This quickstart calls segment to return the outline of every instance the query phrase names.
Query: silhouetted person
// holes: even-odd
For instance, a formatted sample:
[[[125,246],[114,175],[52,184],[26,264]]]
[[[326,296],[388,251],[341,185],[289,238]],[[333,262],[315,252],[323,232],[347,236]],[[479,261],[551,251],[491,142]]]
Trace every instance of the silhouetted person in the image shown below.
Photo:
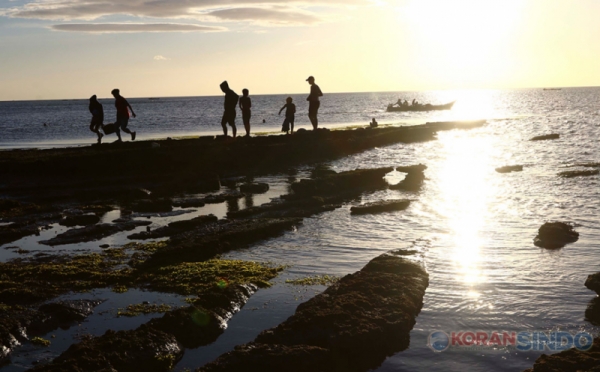
[[[293,99],[290,97],[286,97],[286,103],[279,111],[278,115],[280,115],[284,108],[286,110],[285,117],[284,121],[282,125],[282,131],[289,135],[290,126],[291,124],[291,134],[294,130],[294,124],[296,108],[295,104],[292,103]]]
[[[403,106],[408,107],[409,104],[407,100],[404,100]]]
[[[374,128],[378,126],[378,124],[375,118],[374,119],[373,117],[372,122],[369,123],[372,128]]]
[[[242,112],[242,118],[246,133],[246,136],[250,136],[250,129],[251,107],[251,100],[248,95],[249,93],[248,89],[242,89],[243,95],[239,100],[239,106]]]
[[[103,135],[100,131],[100,129],[103,125],[104,117],[103,107],[101,103],[97,100],[97,96],[93,95],[90,99],[89,106],[89,110],[92,115],[91,123],[89,128],[93,132],[97,134],[98,138],[98,144],[100,144],[102,139]]]
[[[229,124],[232,128],[233,137],[236,138],[237,129],[235,124],[236,112],[236,107],[238,103],[239,96],[235,92],[229,88],[227,81],[223,81],[220,85],[221,90],[225,93],[224,106],[224,112],[221,123],[223,130],[225,136],[227,136],[227,128],[226,124]]]
[[[111,93],[115,99],[115,106],[117,111],[116,132],[118,138],[117,142],[122,142],[120,130],[122,130],[126,133],[130,133],[132,142],[136,137],[136,132],[130,131],[127,127],[129,119],[129,110],[131,110],[131,114],[135,119],[136,115],[131,106],[125,98],[120,95],[120,89],[113,89]]]
[[[320,105],[319,97],[323,96],[323,95],[318,85],[315,84],[315,78],[312,76],[305,80],[311,85],[310,93],[308,97],[307,96],[307,101],[309,101],[309,109],[308,116],[313,126],[313,129],[316,130],[318,126],[318,120],[317,116]]]

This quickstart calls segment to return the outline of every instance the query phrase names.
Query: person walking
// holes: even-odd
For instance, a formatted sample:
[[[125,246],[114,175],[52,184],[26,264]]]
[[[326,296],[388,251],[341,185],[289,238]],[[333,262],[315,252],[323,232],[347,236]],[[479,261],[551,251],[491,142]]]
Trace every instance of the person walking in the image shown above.
[[[92,119],[89,127],[92,132],[96,133],[98,137],[97,142],[99,144],[101,144],[101,140],[103,135],[100,131],[100,129],[103,125],[104,116],[102,104],[97,100],[97,96],[95,95],[90,97],[88,109],[92,115]],[[45,122],[43,126],[46,126]]]
[[[309,95],[306,100],[309,101],[309,109],[308,116],[312,124],[314,130],[318,129],[318,120],[317,116],[320,105],[319,97],[324,96],[319,86],[315,84],[315,79],[313,76],[309,76],[306,80],[311,86]]]
[[[293,101],[292,97],[287,97],[286,103],[280,110],[278,114],[279,116],[284,109],[286,109],[285,117],[284,121],[282,125],[282,131],[289,135],[290,127],[291,124],[291,134],[294,130],[294,124],[296,108],[292,101]]]
[[[231,90],[227,82],[228,81],[223,81],[220,85],[221,90],[225,93],[224,106],[224,112],[221,123],[223,130],[224,136],[227,137],[227,128],[226,124],[229,124],[232,128],[232,133],[234,138],[236,137],[237,129],[235,124],[236,112],[236,107],[238,103],[239,97],[233,90]]]
[[[243,96],[239,100],[239,106],[242,112],[243,125],[244,125],[246,133],[246,137],[250,137],[250,129],[251,107],[251,100],[249,96],[249,89],[242,89]]]
[[[117,111],[116,132],[118,138],[117,142],[122,142],[121,134],[120,132],[122,129],[125,133],[129,133],[131,136],[131,140],[134,141],[136,137],[136,131],[130,131],[127,127],[130,116],[128,111],[131,110],[131,114],[135,119],[136,115],[131,106],[125,98],[120,95],[120,89],[113,89],[111,93],[115,99],[115,106]]]

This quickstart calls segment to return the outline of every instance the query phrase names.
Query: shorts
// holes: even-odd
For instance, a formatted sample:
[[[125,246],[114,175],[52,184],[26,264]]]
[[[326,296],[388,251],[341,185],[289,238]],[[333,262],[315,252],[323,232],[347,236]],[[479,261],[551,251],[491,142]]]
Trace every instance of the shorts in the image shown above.
[[[119,117],[118,116],[116,123],[118,128],[125,129],[126,129],[128,124],[129,118]]]
[[[230,111],[232,112],[225,111],[222,118],[221,124],[222,126],[226,124],[228,124],[233,127],[235,124],[236,112],[234,111]]]
[[[320,101],[309,101],[309,109],[308,116],[316,116],[318,112],[320,105]]]

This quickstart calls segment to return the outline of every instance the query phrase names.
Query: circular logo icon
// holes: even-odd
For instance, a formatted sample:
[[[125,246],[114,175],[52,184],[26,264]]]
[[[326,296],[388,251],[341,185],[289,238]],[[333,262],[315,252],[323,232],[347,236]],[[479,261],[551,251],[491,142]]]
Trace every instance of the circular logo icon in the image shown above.
[[[447,333],[440,331],[435,331],[429,334],[427,346],[435,352],[442,352],[449,348],[450,343],[450,339]]]

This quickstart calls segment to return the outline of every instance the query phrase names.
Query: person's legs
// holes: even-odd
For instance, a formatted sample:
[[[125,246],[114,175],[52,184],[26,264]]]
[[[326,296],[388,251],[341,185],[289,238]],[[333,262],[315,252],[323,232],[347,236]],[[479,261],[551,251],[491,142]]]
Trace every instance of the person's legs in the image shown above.
[[[228,132],[227,127],[226,125],[228,120],[227,115],[227,113],[224,113],[222,119],[221,123],[223,130],[224,135],[226,138]]]
[[[313,101],[309,102],[309,113],[308,115],[314,130],[318,129],[318,121],[317,116],[320,103],[319,101]]]
[[[250,136],[250,124],[251,112],[249,111],[247,112],[243,112],[243,123],[245,128],[246,134],[246,136]]]
[[[134,132],[130,131],[127,127],[129,118],[120,118],[119,121],[119,125],[122,130],[126,133],[130,134],[131,135],[131,139],[132,141],[135,140],[136,134],[136,132]]]
[[[290,119],[291,133],[295,132],[294,131],[294,119],[296,118],[292,117]]]
[[[120,130],[121,124],[121,119],[117,118],[117,120],[115,124],[115,128],[116,128],[115,132],[118,138],[117,142],[122,142],[122,141]]]
[[[236,138],[237,130],[235,122],[236,116],[235,110],[234,112],[230,113],[229,116],[229,124],[230,124],[232,128],[232,132],[233,138]]]

